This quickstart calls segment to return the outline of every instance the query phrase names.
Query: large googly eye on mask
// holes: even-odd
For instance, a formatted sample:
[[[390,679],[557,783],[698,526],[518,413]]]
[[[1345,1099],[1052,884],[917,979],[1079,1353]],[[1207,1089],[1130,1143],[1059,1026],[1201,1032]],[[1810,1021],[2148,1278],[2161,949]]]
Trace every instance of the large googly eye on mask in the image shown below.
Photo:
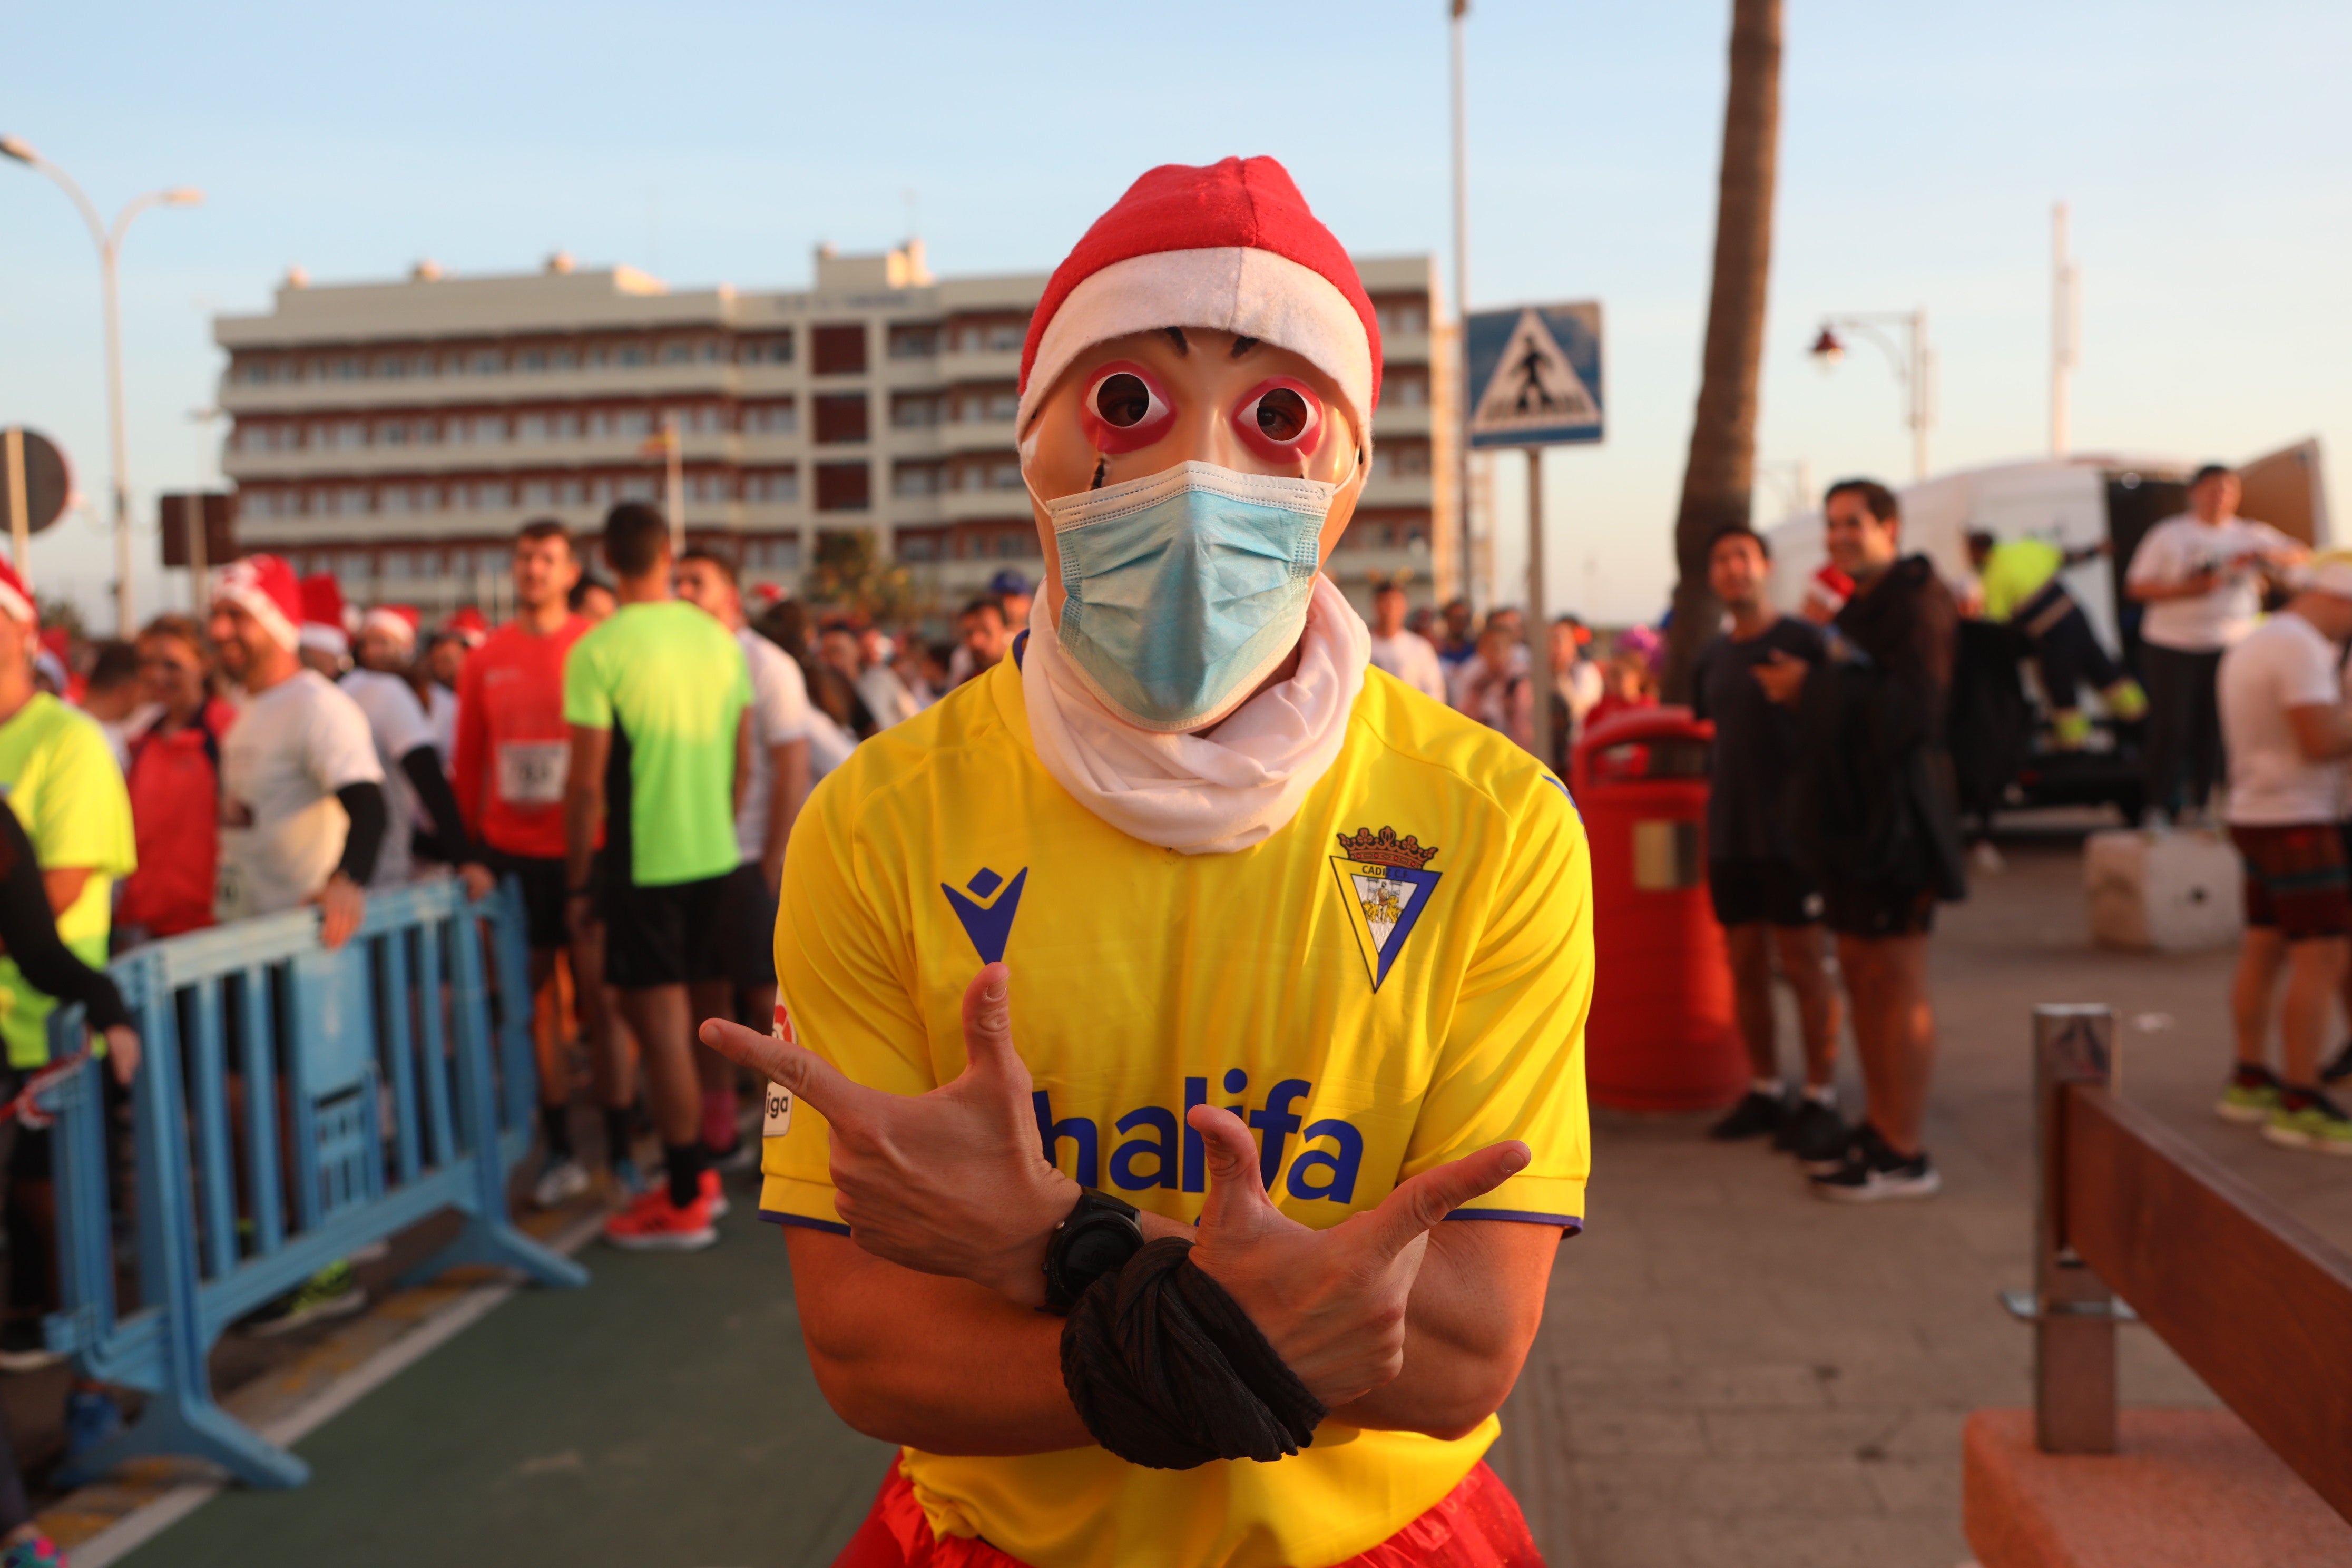
[[[1111,455],[1135,451],[1157,442],[1168,433],[1177,416],[1170,395],[1148,369],[1132,362],[1113,362],[1098,368],[1088,382],[1081,402],[1080,417],[1083,432],[1097,452]]]
[[[1274,377],[1252,389],[1236,407],[1231,418],[1235,430],[1248,449],[1265,460],[1286,464],[1312,453],[1320,446],[1327,416],[1321,398],[1303,383],[1289,377]]]

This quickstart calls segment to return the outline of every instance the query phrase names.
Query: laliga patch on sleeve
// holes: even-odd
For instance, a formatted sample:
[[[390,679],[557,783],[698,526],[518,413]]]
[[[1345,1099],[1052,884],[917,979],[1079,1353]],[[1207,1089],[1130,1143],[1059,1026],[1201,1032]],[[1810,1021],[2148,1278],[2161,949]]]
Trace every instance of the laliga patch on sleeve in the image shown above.
[[[793,1102],[792,1093],[781,1085],[771,1083],[766,1086],[762,1128],[762,1139],[772,1139],[785,1136],[789,1131]]]

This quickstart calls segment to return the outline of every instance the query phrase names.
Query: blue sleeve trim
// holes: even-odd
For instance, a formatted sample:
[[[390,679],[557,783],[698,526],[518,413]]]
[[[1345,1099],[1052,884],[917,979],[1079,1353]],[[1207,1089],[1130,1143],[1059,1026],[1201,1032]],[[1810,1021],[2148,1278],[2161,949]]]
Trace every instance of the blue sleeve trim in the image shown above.
[[[1505,1221],[1559,1226],[1569,1235],[1580,1234],[1584,1227],[1580,1216],[1537,1212],[1499,1209],[1457,1209],[1445,1215],[1447,1221],[1463,1220]]]
[[[761,1221],[783,1226],[801,1226],[845,1237],[852,1236],[851,1228],[845,1225],[786,1212],[763,1209],[759,1211],[758,1216]]]
[[[1560,791],[1564,796],[1570,796],[1570,793],[1561,781],[1547,772],[1539,775],[1544,781]]]

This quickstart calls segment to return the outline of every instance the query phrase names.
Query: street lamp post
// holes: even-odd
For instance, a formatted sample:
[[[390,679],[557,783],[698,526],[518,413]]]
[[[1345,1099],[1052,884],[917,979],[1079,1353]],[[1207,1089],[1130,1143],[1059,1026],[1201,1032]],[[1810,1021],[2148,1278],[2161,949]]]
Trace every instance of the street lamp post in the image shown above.
[[[46,174],[67,193],[81,215],[99,250],[101,268],[112,510],[116,551],[118,636],[130,637],[135,626],[131,584],[132,558],[130,525],[119,304],[118,259],[129,225],[142,212],[155,205],[200,205],[204,194],[194,187],[176,187],[140,195],[122,207],[110,228],[76,182],[18,137],[0,136],[0,153]]]
[[[1906,312],[1868,312],[1825,317],[1809,353],[1826,369],[1835,364],[1845,353],[1840,331],[1865,337],[1885,353],[1906,394],[1906,422],[1913,437],[1914,480],[1925,480],[1929,468],[1929,432],[1933,417],[1934,354],[1928,341],[1927,312],[1924,308]],[[1902,330],[1906,340],[1901,344],[1883,328]]]
[[[1470,410],[1467,404],[1466,325],[1468,313],[1468,266],[1465,56],[1465,24],[1470,0],[1449,0],[1454,279],[1456,330],[1451,351],[1458,381],[1454,474],[1447,477],[1455,489],[1458,547],[1458,596],[1474,607],[1477,599],[1473,591],[1475,558],[1472,537],[1469,425]]]

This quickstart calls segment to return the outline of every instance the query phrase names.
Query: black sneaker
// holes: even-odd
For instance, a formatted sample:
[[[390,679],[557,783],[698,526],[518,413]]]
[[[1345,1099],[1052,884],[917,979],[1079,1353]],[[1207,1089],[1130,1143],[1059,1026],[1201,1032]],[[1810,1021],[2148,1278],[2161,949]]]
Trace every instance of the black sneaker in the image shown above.
[[[1816,1194],[1830,1201],[1864,1203],[1930,1197],[1940,1190],[1940,1178],[1925,1151],[1906,1159],[1892,1150],[1872,1126],[1864,1123],[1856,1132],[1841,1164],[1832,1173],[1811,1177]]]
[[[1709,1130],[1708,1138],[1718,1141],[1739,1141],[1770,1133],[1781,1126],[1788,1114],[1788,1108],[1783,1099],[1751,1089],[1728,1113]]]
[[[1773,1142],[1775,1149],[1790,1154],[1809,1169],[1833,1170],[1843,1158],[1853,1134],[1832,1106],[1801,1096]]]
[[[58,1363],[62,1358],[48,1349],[42,1321],[37,1317],[10,1317],[0,1323],[0,1372],[19,1373],[37,1371]]]
[[[2330,1086],[2352,1080],[2352,1038],[2348,1038],[2334,1058],[2320,1071],[2320,1080],[2323,1085]]]

